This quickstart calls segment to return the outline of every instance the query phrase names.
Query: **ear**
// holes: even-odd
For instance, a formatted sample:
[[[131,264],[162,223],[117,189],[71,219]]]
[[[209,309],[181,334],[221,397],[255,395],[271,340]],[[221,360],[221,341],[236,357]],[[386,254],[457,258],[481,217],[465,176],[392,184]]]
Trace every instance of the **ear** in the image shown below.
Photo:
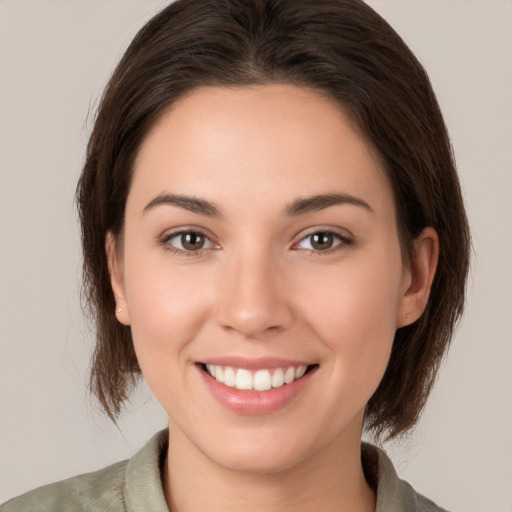
[[[400,300],[397,316],[397,328],[411,324],[421,317],[427,304],[431,287],[436,271],[439,255],[439,239],[436,231],[431,227],[426,227],[414,241],[412,260],[407,273],[409,278],[404,280],[405,284],[403,294]]]
[[[128,306],[125,292],[123,264],[119,248],[114,237],[110,231],[106,234],[105,243],[105,247],[107,258],[111,285],[116,304],[115,313],[119,322],[125,325],[130,325],[130,319]]]

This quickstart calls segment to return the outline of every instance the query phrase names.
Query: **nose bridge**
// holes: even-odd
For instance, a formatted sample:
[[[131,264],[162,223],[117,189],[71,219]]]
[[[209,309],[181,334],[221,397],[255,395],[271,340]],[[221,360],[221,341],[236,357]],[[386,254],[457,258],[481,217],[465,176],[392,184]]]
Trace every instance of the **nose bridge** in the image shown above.
[[[224,328],[232,329],[247,337],[253,337],[270,330],[280,330],[288,327],[292,319],[292,312],[286,299],[286,295],[279,269],[279,263],[270,249],[261,247],[256,250],[254,246],[239,249],[230,254],[225,263],[221,279],[220,294],[219,321]]]

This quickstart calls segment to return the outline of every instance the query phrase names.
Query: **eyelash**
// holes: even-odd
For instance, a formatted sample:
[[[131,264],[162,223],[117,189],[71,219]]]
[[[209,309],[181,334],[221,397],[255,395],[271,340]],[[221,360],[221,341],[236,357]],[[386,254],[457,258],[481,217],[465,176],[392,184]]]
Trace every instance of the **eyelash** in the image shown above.
[[[166,250],[174,254],[183,255],[189,257],[200,256],[206,251],[213,249],[214,251],[216,245],[209,236],[200,230],[192,229],[183,229],[164,235],[160,240],[160,244]],[[314,256],[322,256],[332,254],[341,250],[353,244],[353,240],[335,231],[326,229],[324,230],[319,229],[304,236],[296,243],[292,247],[293,250],[299,250],[298,245],[304,241],[318,234],[333,236],[339,242],[332,247],[326,250],[304,249]],[[177,237],[182,236],[187,234],[198,235],[204,238],[212,247],[203,248],[196,250],[188,250],[179,248],[169,244],[171,240]]]
[[[172,232],[165,235],[160,239],[160,245],[164,247],[164,249],[174,254],[183,255],[188,257],[192,257],[202,255],[206,251],[211,249],[214,247],[203,248],[196,250],[189,250],[181,249],[172,245],[171,246],[169,242],[173,239],[185,235],[189,234],[194,235],[198,235],[204,238],[210,244],[214,246],[216,245],[207,234],[197,229],[183,229],[178,231]]]
[[[318,229],[311,232],[301,238],[298,242],[294,244],[292,248],[296,250],[301,250],[296,248],[299,244],[315,235],[319,235],[319,234],[332,236],[339,242],[330,248],[325,250],[303,249],[307,251],[313,256],[326,256],[340,251],[353,244],[353,240],[343,235],[336,231],[327,229]]]

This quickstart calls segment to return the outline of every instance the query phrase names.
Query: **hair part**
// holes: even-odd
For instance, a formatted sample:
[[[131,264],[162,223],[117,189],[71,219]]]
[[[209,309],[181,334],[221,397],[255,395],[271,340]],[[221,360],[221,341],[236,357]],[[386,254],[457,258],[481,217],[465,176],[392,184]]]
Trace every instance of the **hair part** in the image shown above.
[[[358,0],[178,0],[161,11],[140,30],[122,58],[104,91],[88,146],[76,196],[82,231],[84,299],[96,328],[97,341],[92,363],[90,387],[109,416],[114,422],[140,374],[129,327],[120,324],[115,317],[115,300],[111,288],[105,245],[106,233],[111,232],[117,241],[122,235],[125,206],[137,154],[147,133],[171,103],[199,86],[240,86],[271,83],[287,83],[310,89],[338,104],[378,154],[394,194],[399,237],[407,261],[414,257],[413,242],[425,227],[432,226],[438,233],[440,245],[439,262],[425,313],[417,322],[397,330],[390,360],[384,378],[366,406],[365,426],[377,435],[392,438],[412,428],[418,420],[463,309],[470,248],[469,230],[448,134],[426,72],[396,32],[366,4]]]

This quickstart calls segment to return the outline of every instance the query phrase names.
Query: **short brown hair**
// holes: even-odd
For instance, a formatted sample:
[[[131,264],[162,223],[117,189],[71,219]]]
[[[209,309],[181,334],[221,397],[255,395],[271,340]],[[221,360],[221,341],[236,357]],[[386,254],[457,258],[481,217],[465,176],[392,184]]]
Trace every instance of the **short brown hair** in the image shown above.
[[[470,249],[469,230],[447,131],[426,72],[400,37],[376,12],[359,0],[179,0],[162,10],[141,29],[127,50],[106,87],[88,145],[84,168],[77,189],[77,201],[82,229],[84,294],[96,327],[97,340],[91,372],[91,388],[110,417],[115,421],[140,372],[129,328],[117,322],[105,250],[105,235],[110,230],[117,239],[122,235],[125,205],[137,152],[149,129],[172,102],[193,88],[207,85],[234,86],[280,82],[306,87],[332,99],[344,109],[366,140],[376,148],[393,189],[401,244],[406,259],[413,257],[413,240],[428,225],[438,232],[440,244],[439,263],[426,310],[417,322],[397,330],[389,365],[380,385],[366,406],[365,427],[391,438],[408,430],[417,422],[463,308]]]

